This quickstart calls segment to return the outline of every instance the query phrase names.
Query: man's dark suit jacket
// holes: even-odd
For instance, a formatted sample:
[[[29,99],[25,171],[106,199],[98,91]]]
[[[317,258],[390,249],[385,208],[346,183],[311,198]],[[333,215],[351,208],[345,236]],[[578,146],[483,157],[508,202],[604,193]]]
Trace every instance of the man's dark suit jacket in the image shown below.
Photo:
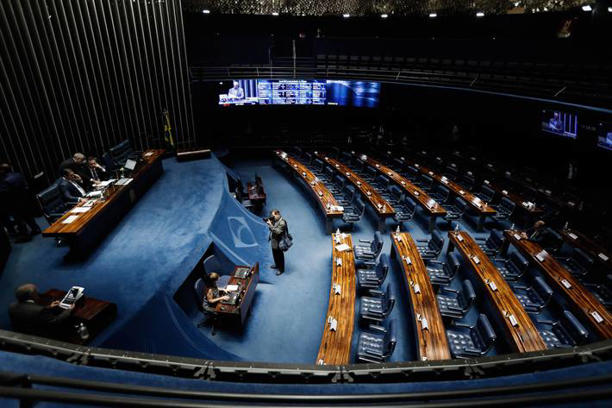
[[[58,307],[48,308],[38,304],[25,302],[23,303],[14,303],[9,306],[9,314],[12,326],[16,331],[32,334],[47,334],[59,331],[67,323],[71,314],[71,310],[66,310]]]
[[[82,178],[84,187],[87,191],[91,190],[92,186],[90,181],[91,175],[88,168],[86,164],[79,164],[75,162],[72,158],[63,161],[60,165],[60,177],[64,177],[64,169],[70,169],[76,173]]]
[[[58,187],[62,196],[62,198],[66,204],[73,205],[77,204],[80,198],[84,197],[74,185],[69,181],[63,178],[59,182]]]

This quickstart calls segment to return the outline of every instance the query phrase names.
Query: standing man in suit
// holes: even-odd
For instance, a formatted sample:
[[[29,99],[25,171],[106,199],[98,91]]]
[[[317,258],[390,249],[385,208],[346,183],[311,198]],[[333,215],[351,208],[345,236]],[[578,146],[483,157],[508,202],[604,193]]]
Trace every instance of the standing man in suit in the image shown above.
[[[46,306],[40,304],[40,298],[36,285],[29,283],[19,286],[16,290],[15,294],[17,301],[9,306],[9,315],[13,328],[18,331],[33,334],[41,334],[43,335],[61,330],[69,321],[74,304],[68,309],[59,308],[60,301],[55,301]]]
[[[84,200],[87,193],[85,189],[82,184],[82,178],[75,172],[68,168],[65,168],[63,176],[59,183],[59,189],[61,193],[63,199],[65,203],[73,206]]]
[[[0,163],[0,215],[2,223],[5,224],[9,232],[13,232],[16,226],[18,235],[17,240],[21,242],[30,241],[31,235],[35,235],[41,232],[40,228],[35,221],[33,214],[33,199],[25,178],[21,173],[12,170],[11,166],[6,163]],[[12,217],[15,225],[11,224],[10,219]],[[30,229],[29,233],[27,225]]]
[[[273,256],[275,263],[272,267],[273,269],[277,269],[276,275],[281,275],[284,271],[285,262],[284,261],[284,253],[279,247],[279,242],[287,232],[287,223],[282,217],[279,210],[273,209],[270,217],[266,219],[269,230],[269,239],[271,246]]]

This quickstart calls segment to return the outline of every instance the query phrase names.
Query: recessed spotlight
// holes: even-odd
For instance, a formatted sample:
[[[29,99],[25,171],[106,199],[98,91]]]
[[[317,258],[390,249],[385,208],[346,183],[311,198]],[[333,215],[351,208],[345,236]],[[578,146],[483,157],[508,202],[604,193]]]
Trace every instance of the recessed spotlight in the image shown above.
[[[582,5],[582,10],[586,12],[588,12],[592,11],[592,7],[589,5],[584,5],[583,7]]]
[[[277,12],[272,12],[272,16],[279,16],[279,13]]]
[[[381,18],[384,18],[382,19],[387,18],[388,18],[388,14],[384,13],[385,14],[381,14]]]
[[[429,16],[429,18],[435,18],[437,17],[437,13],[430,13]]]
[[[206,9],[203,9],[202,12],[204,14],[210,14],[210,10]]]
[[[608,12],[612,13],[612,7],[609,7],[607,8]]]
[[[350,14],[348,13],[346,13],[341,16],[344,18],[349,18],[350,16]]]
[[[484,17],[485,15],[485,13],[481,11],[480,11],[476,13],[476,17]]]

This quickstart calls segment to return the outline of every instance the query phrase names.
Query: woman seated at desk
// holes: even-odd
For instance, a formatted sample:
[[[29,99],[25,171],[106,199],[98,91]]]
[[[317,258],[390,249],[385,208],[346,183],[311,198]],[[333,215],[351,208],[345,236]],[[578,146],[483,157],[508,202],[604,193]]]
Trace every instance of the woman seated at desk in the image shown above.
[[[214,272],[209,274],[207,280],[206,278],[205,297],[206,303],[212,308],[214,308],[216,303],[223,300],[229,300],[229,296],[227,294],[220,296],[221,292],[226,293],[228,292],[224,289],[219,289],[217,286],[217,282],[219,278],[218,274]]]

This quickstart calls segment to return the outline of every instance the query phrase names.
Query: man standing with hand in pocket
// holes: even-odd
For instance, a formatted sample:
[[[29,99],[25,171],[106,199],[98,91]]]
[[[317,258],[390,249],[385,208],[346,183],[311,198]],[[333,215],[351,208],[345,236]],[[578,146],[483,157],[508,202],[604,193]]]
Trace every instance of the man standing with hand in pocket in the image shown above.
[[[284,271],[284,252],[280,249],[279,244],[287,232],[287,223],[282,217],[279,210],[275,209],[271,211],[271,216],[265,220],[270,231],[269,235],[269,239],[275,264],[271,267],[277,270],[276,275],[281,275]]]

